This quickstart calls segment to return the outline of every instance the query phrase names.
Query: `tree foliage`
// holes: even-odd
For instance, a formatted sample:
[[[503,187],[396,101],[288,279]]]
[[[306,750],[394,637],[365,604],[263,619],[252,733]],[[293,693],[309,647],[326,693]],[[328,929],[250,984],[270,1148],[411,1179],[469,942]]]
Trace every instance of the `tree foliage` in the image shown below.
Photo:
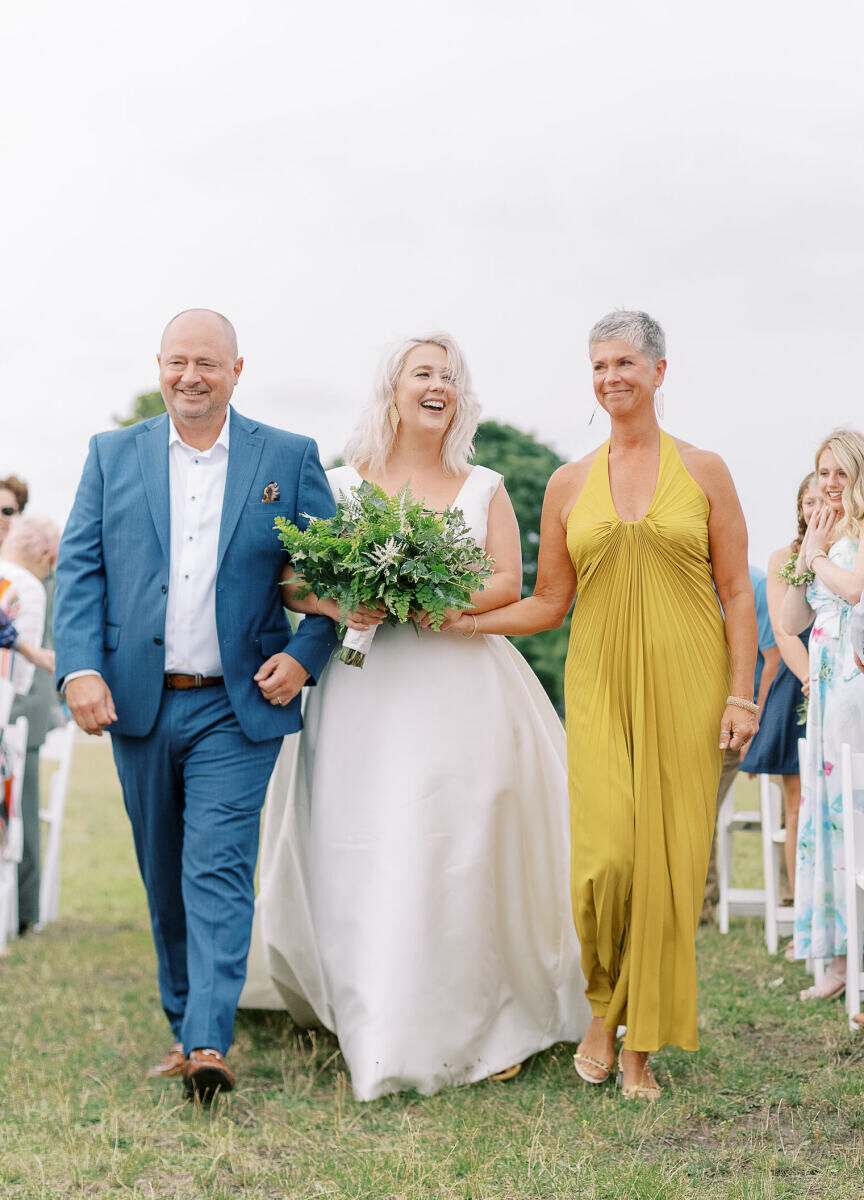
[[[115,424],[121,427],[129,426],[144,420],[157,416],[166,411],[162,395],[159,390],[141,393],[134,398],[131,415],[125,418],[116,416],[114,418]]]
[[[540,521],[546,485],[550,476],[564,461],[553,449],[513,426],[486,420],[479,425],[475,441],[475,461],[503,475],[520,527],[523,566],[523,596],[531,595],[535,587],[540,536]],[[531,636],[511,639],[537,675],[557,710],[564,713],[563,680],[569,633],[569,619],[560,628]]]

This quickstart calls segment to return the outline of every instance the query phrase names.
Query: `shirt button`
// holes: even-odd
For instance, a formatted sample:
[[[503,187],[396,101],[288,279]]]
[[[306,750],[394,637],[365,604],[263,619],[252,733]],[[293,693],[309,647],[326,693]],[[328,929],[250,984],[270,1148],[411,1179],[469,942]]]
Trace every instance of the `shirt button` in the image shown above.
[[[154,637],[153,641],[155,645],[159,646],[163,645],[163,639],[160,637]]]
[[[167,586],[163,585],[161,589],[162,593],[163,594],[167,594],[168,588],[167,590]]]
[[[195,539],[194,538],[191,534],[188,538],[188,539],[190,542]]]
[[[190,578],[189,574],[187,574],[183,577],[188,580]]]

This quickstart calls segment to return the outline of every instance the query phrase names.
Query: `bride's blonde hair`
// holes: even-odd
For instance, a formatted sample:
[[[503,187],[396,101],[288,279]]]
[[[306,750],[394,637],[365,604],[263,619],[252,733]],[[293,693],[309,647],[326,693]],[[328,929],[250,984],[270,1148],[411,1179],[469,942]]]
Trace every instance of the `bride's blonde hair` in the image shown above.
[[[864,436],[855,430],[847,429],[838,429],[826,438],[816,451],[815,462],[817,479],[818,481],[819,461],[824,451],[829,449],[847,475],[847,482],[842,495],[844,514],[844,528],[853,538],[860,538],[864,524]]]
[[[343,453],[346,462],[356,469],[367,463],[372,471],[383,470],[396,437],[390,422],[390,410],[394,400],[395,390],[410,350],[423,345],[437,345],[446,351],[448,368],[456,394],[456,411],[443,440],[441,451],[441,464],[445,475],[463,474],[467,469],[474,449],[473,442],[481,410],[472,387],[470,374],[463,353],[453,337],[448,332],[435,332],[428,335],[405,339],[388,351],[380,362],[376,373],[372,396]]]

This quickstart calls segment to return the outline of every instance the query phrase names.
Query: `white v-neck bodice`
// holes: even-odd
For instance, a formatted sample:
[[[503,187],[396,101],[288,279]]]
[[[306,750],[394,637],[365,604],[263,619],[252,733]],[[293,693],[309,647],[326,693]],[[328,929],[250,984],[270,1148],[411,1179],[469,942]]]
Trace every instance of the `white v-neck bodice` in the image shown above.
[[[451,507],[461,510],[472,537],[479,546],[485,547],[487,532],[489,506],[502,480],[502,475],[490,469],[479,465],[473,465]],[[327,475],[334,497],[338,501],[341,495],[347,494],[351,488],[358,487],[364,480],[354,467],[346,465],[330,469]]]

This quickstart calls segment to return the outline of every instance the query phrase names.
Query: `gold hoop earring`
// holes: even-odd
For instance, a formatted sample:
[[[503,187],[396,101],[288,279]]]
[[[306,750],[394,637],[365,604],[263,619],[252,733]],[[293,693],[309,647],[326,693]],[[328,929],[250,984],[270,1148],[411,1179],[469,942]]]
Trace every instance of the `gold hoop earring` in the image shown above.
[[[589,427],[593,422],[595,416],[599,407],[599,402],[595,402],[595,405],[590,416],[588,420]]]
[[[664,401],[665,399],[663,391],[659,387],[655,389],[654,398],[655,411],[658,419],[662,420],[664,416]]]
[[[389,412],[389,419],[391,427],[395,436],[398,432],[398,428],[400,421],[400,416],[394,402],[392,403]]]

